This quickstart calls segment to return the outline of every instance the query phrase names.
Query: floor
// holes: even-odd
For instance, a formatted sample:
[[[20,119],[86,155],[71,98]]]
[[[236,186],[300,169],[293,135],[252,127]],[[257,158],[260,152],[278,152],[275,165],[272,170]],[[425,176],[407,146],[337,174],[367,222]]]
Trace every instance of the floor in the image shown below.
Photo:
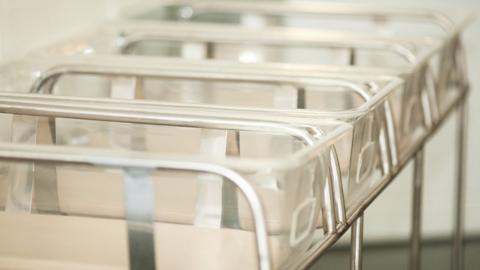
[[[367,245],[364,250],[364,258],[363,267],[367,270],[403,270],[408,269],[408,242],[399,243],[395,243]],[[450,244],[448,239],[443,239],[423,242],[422,269],[450,270]],[[342,245],[332,249],[317,261],[309,270],[326,269],[345,270],[349,269],[349,257],[350,251],[348,246]],[[476,270],[480,269],[480,236],[468,238],[465,242],[465,270]]]

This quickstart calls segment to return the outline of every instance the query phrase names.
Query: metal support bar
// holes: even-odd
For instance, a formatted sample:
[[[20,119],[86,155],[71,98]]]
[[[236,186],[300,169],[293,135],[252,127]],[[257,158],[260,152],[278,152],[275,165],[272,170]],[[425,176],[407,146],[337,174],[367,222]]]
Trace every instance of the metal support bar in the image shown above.
[[[240,228],[240,224],[238,208],[238,204],[237,189],[235,185],[229,181],[224,179],[222,186],[222,212],[221,223],[222,227],[231,228],[237,229]],[[228,130],[226,136],[227,145],[226,148],[226,152],[227,156],[233,156],[240,157],[240,132],[238,131]]]
[[[330,151],[330,165],[332,173],[332,178],[333,186],[332,186],[334,194],[335,204],[335,210],[337,221],[342,224],[345,224],[347,220],[346,215],[344,195],[343,188],[342,177],[340,165],[338,159],[338,155],[335,147],[332,147]]]
[[[300,86],[297,90],[297,109],[306,109],[306,92],[305,88],[301,87]]]
[[[422,148],[415,154],[414,165],[413,192],[412,211],[412,223],[410,241],[410,246],[409,269],[412,270],[417,270],[421,269],[421,246],[422,210],[423,187],[424,177],[424,149]]]
[[[153,218],[154,196],[152,192],[152,182],[150,178],[150,171],[157,169],[184,170],[208,173],[219,175],[233,183],[244,196],[250,208],[254,222],[254,231],[256,238],[257,256],[260,270],[270,270],[271,268],[267,229],[263,207],[257,194],[251,183],[235,172],[227,168],[213,164],[193,161],[183,161],[156,159],[151,156],[126,154],[122,152],[115,152],[91,149],[80,149],[71,147],[30,145],[26,144],[0,144],[0,160],[30,162],[43,162],[77,164],[86,164],[116,168],[127,168],[124,180],[125,187],[125,202],[127,209],[127,214],[129,234],[129,242],[135,235],[135,229],[143,229],[143,235],[148,234],[153,227],[146,224]],[[148,258],[153,250],[153,244],[146,246],[144,241],[138,249],[130,250],[130,264],[134,263],[132,257],[136,261],[144,258],[149,261],[141,262],[141,267],[131,269],[153,269],[148,267],[154,266],[154,257]],[[138,247],[137,243],[129,243],[130,248]],[[151,241],[153,242],[154,236],[150,233]],[[141,253],[142,249],[150,253]]]
[[[8,177],[7,196],[5,204],[5,212],[17,212],[30,213],[32,210],[32,204],[34,184],[34,162],[26,162],[21,164],[9,163]],[[19,115],[13,115],[11,127],[11,141],[14,143],[24,143],[35,144],[37,139],[36,128],[37,121],[34,117]]]
[[[209,59],[214,59],[215,57],[215,44],[212,42],[207,42],[205,43],[206,49],[206,58]]]
[[[360,270],[362,269],[363,255],[363,246],[362,248],[363,242],[363,214],[356,219],[351,228],[351,264],[350,269],[353,270]]]
[[[38,213],[60,213],[60,208],[56,167],[54,164],[43,163],[37,164],[35,162],[33,169],[34,184],[33,193],[33,202]],[[56,144],[56,117],[50,117],[46,118],[37,118],[36,139],[36,144]],[[49,95],[53,94],[55,86],[61,76],[53,76],[44,83],[42,87],[33,90],[32,93],[40,93],[42,90]]]
[[[462,270],[464,267],[464,230],[465,208],[465,178],[466,160],[465,156],[466,152],[465,145],[466,145],[467,123],[468,108],[464,100],[458,105],[457,120],[457,142],[456,171],[455,194],[454,200],[455,206],[455,216],[452,249],[451,268],[453,270]]]
[[[34,189],[33,202],[38,213],[51,213],[58,214],[61,210],[59,200],[57,176],[55,164],[43,163],[34,163]],[[53,117],[38,117],[37,124],[37,144],[56,145],[56,119]]]
[[[337,201],[335,200],[333,186],[334,186],[333,181],[333,177],[334,172],[330,170],[330,175],[325,182],[322,193],[323,193],[323,201],[324,207],[322,210],[323,214],[322,214],[324,226],[323,227],[325,234],[331,234],[335,233],[336,226],[335,204]]]
[[[153,225],[154,217],[154,200],[153,185],[149,170],[131,169],[125,171],[124,181],[125,203],[127,220],[129,251],[129,256],[130,270],[155,270],[155,260],[154,229]]]
[[[318,258],[329,248],[350,228],[349,223],[344,226],[341,226],[337,229],[336,234],[331,236],[324,242],[312,249],[307,256],[309,256],[304,261],[299,264],[301,268],[307,268],[313,265]],[[438,123],[439,124],[433,126],[431,132],[422,138],[412,149],[406,156],[412,156],[422,148],[424,144],[442,128],[445,123],[445,118],[452,113],[454,109],[458,107],[460,103],[465,101],[467,96],[464,92],[453,104],[453,106],[446,109],[442,118]],[[392,181],[385,180],[382,180],[383,184],[379,186],[377,190],[369,195],[361,207],[350,215],[347,221],[352,222],[359,216],[362,215],[363,210],[367,208]],[[399,169],[394,172],[390,175],[385,176],[385,178],[394,179],[402,171],[406,164],[406,160],[402,160],[399,164]]]
[[[351,66],[355,66],[357,64],[357,60],[356,49],[354,48],[350,48],[349,51],[349,65]]]

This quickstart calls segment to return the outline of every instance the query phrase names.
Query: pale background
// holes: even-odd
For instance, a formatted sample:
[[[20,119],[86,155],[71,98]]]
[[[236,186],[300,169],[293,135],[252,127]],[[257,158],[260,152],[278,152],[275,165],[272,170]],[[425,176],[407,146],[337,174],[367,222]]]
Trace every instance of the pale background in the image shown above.
[[[29,50],[76,33],[87,27],[116,16],[123,6],[142,0],[0,0],[0,62],[10,61],[21,56]],[[453,222],[453,209],[452,211],[454,164],[455,120],[454,116],[428,145],[426,155],[426,173],[424,220],[424,230],[426,237],[444,236],[450,233]],[[470,27],[465,36],[473,92],[470,99],[470,116],[468,159],[467,214],[467,233],[480,234],[480,162],[480,147],[478,139],[480,135],[480,108],[477,104],[480,99],[480,93],[477,88],[480,84],[478,73],[480,69],[480,21]],[[372,206],[366,215],[366,239],[371,240],[385,240],[402,238],[408,235],[410,220],[410,208],[412,166],[409,166],[401,175],[381,196]],[[402,0],[402,4],[410,7],[419,6],[428,6],[451,5],[457,7],[464,7],[474,11],[480,11],[480,0]],[[349,2],[386,4],[397,2],[390,0],[353,0]]]

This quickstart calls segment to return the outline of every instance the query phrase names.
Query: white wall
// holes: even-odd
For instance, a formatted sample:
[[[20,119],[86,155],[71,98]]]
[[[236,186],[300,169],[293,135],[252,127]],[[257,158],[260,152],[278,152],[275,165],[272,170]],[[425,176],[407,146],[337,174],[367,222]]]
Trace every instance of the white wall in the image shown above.
[[[0,0],[0,61],[6,61],[17,58],[29,50],[33,48],[47,44],[53,40],[57,40],[81,30],[88,26],[92,26],[101,21],[114,16],[121,7],[136,0],[24,0]]]

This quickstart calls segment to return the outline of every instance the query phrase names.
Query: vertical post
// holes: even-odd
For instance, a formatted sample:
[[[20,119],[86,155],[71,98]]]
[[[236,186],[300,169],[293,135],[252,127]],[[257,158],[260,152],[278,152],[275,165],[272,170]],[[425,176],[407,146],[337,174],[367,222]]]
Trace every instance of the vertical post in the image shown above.
[[[16,163],[16,162],[9,164],[7,194],[7,199],[5,205],[5,212],[19,212],[30,213],[32,209],[32,204],[34,188],[34,162],[28,161],[29,162]],[[17,115],[13,115],[11,127],[11,139],[13,143],[28,143],[35,144],[37,137],[37,121],[36,117]]]
[[[457,146],[456,167],[456,175],[454,204],[455,214],[452,249],[451,268],[453,270],[462,270],[464,267],[464,256],[463,252],[464,246],[464,240],[465,192],[465,162],[466,164],[465,152],[467,128],[467,106],[463,100],[458,107],[457,118],[457,135],[456,142]]]
[[[51,212],[58,212],[58,200],[56,172],[55,166],[50,164],[35,164],[35,162],[27,162],[19,164],[14,163],[10,166],[7,198],[5,208],[6,211],[31,213],[34,196],[38,205],[40,205],[39,210],[43,212],[43,208],[46,204],[50,208]],[[12,132],[12,142],[21,143],[30,143],[34,144],[41,143],[46,139],[48,144],[49,132],[53,143],[55,140],[55,118],[48,118],[48,122],[43,121],[39,121],[37,117],[21,115],[13,115],[11,128]],[[60,75],[52,77],[48,80],[37,80],[32,88],[32,93],[38,93],[45,87],[48,94],[53,92],[55,84]],[[42,192],[52,188],[56,190],[48,190],[49,196],[41,197],[47,192]],[[34,195],[37,189],[41,192]],[[44,132],[38,132],[40,128]]]
[[[306,109],[306,93],[305,88],[301,87],[300,86],[297,90],[297,109]]]
[[[344,193],[340,165],[338,161],[338,157],[335,146],[330,149],[330,165],[332,174],[333,190],[335,201],[334,199],[335,205],[335,211],[338,222],[342,224],[346,223],[345,203],[344,198]]]
[[[409,270],[417,270],[421,269],[421,246],[422,210],[423,185],[424,167],[424,152],[423,147],[415,154],[414,165],[413,192],[412,213],[412,221],[410,245]]]
[[[350,48],[349,51],[349,63],[347,63],[351,66],[355,66],[357,64],[356,49],[354,48]]]
[[[61,212],[59,197],[58,182],[56,169],[56,165],[51,163],[34,163],[33,172],[34,181],[33,200],[37,212],[42,213],[46,213],[57,214]],[[56,135],[56,117],[37,117],[36,134],[36,144],[51,144],[55,145],[57,140]],[[61,75],[55,75],[38,86],[33,88],[31,92],[38,93],[42,91],[51,96],[54,92],[56,83],[57,83]]]
[[[208,59],[214,59],[215,57],[215,44],[212,42],[206,42],[205,45],[205,57]]]
[[[357,64],[357,56],[356,49],[354,48],[350,48],[349,50],[349,54],[348,65],[352,66],[356,66]],[[347,98],[345,102],[345,105],[349,108],[353,107],[354,106],[353,101],[352,99],[348,98]]]
[[[350,269],[353,270],[360,270],[362,269],[363,259],[363,223],[363,214],[359,216],[358,216],[356,220],[354,222],[351,228],[351,262]]]
[[[34,191],[35,195],[33,197],[36,210],[41,213],[50,213],[57,214],[61,212],[59,200],[57,175],[56,170],[56,165],[49,163],[36,163],[34,166]],[[56,144],[56,119],[53,117],[43,118],[45,117],[38,117],[37,128],[37,144]]]
[[[237,229],[240,228],[240,224],[237,199],[237,189],[235,185],[229,181],[224,178],[222,186],[222,212],[221,223],[222,227],[231,228]],[[240,156],[240,131],[227,130],[226,142],[227,144],[226,148],[226,152],[227,156]]]
[[[154,196],[152,179],[149,171],[137,169],[130,169],[125,171],[124,182],[125,203],[127,222],[129,254],[129,264],[131,270],[156,270],[155,259],[154,232]]]
[[[238,208],[237,188],[234,184],[224,179],[222,186],[222,202],[221,225],[222,227],[231,228],[240,228],[240,224]],[[226,156],[240,156],[240,131],[235,131],[230,130],[226,132]],[[215,59],[215,44],[212,42],[205,42],[205,48],[204,57],[207,59]]]

